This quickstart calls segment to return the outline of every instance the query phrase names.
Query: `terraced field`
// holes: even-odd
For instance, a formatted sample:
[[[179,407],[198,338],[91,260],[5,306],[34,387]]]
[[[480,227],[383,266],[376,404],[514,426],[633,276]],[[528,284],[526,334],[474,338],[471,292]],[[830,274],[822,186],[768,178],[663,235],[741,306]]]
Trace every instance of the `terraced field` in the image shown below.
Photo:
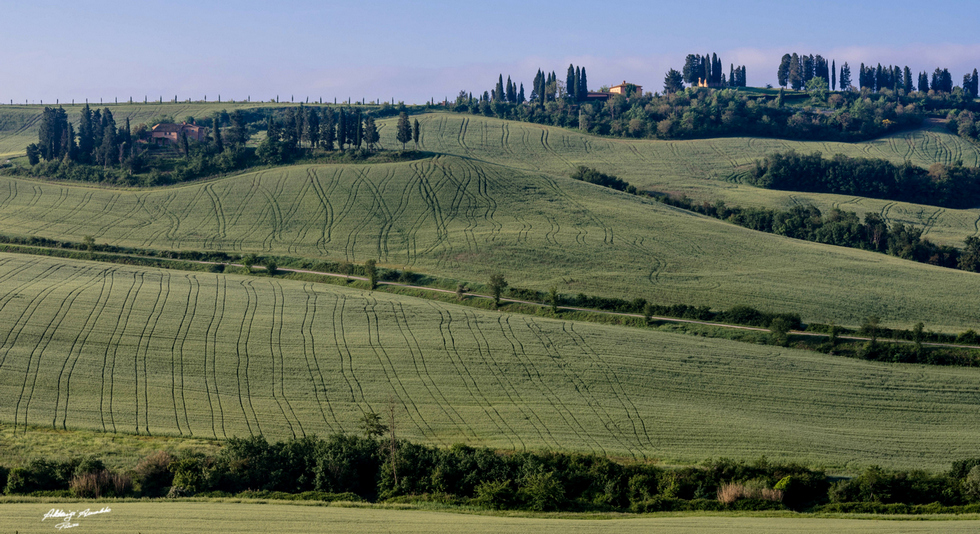
[[[976,429],[980,423],[980,370],[868,363],[790,350],[642,330],[481,311],[405,297],[263,277],[166,271],[0,254],[0,324],[7,325],[0,340],[0,418],[9,423],[145,434],[220,438],[262,433],[272,438],[353,431],[363,412],[382,411],[390,395],[400,404],[400,436],[443,446],[458,442],[510,449],[561,449],[629,457],[692,461],[713,457],[793,459],[850,469],[869,464],[944,469],[951,459],[975,455]]]

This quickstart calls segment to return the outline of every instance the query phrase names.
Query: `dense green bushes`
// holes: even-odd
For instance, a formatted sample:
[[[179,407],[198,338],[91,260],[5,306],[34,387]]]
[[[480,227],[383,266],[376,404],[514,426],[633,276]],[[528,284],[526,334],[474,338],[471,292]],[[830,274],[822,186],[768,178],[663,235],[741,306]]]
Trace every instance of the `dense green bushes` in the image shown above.
[[[663,203],[730,222],[754,230],[781,235],[798,239],[883,253],[909,260],[951,268],[972,271],[980,271],[980,239],[973,237],[966,238],[963,252],[949,245],[938,245],[922,237],[922,229],[896,222],[890,226],[877,213],[866,213],[863,224],[855,213],[834,209],[825,215],[813,205],[795,206],[787,211],[765,208],[729,207],[723,202],[697,204],[686,197],[674,198],[662,195],[656,198]]]
[[[399,440],[393,454],[388,440],[337,434],[325,438],[307,437],[269,444],[262,436],[229,440],[216,455],[186,454],[174,457],[158,452],[143,459],[128,473],[110,473],[98,459],[76,459],[60,462],[37,460],[12,470],[4,490],[8,494],[40,494],[73,496],[200,496],[331,501],[358,500],[400,502],[422,501],[500,509],[649,512],[670,511],[775,510],[870,511],[923,513],[927,510],[960,513],[979,501],[980,458],[956,462],[948,473],[902,472],[870,467],[857,477],[832,481],[821,471],[794,464],[778,464],[762,459],[751,463],[722,459],[684,468],[667,468],[641,463],[619,463],[604,457],[566,453],[503,453],[461,445],[442,449]],[[82,490],[85,481],[102,481],[98,492]]]
[[[790,151],[766,156],[763,161],[757,161],[748,181],[755,186],[772,189],[853,195],[934,205],[952,208],[972,208],[980,204],[980,169],[962,166],[962,161],[952,165],[935,164],[927,170],[913,165],[907,161],[900,166],[883,159],[853,158],[838,154],[831,159],[825,159],[820,152],[804,155]]]

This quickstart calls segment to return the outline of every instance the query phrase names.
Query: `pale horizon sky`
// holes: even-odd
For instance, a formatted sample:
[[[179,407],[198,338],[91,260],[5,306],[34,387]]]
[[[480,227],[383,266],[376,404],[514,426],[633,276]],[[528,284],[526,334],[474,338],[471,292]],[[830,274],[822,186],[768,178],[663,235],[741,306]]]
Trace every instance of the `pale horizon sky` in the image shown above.
[[[748,86],[776,85],[776,69],[783,53],[820,54],[840,65],[847,60],[855,76],[860,63],[909,66],[914,73],[948,67],[957,86],[965,74],[980,66],[980,44],[975,27],[980,19],[980,3],[965,1],[830,1],[812,2],[746,0],[742,2],[623,2],[600,4],[578,0],[547,2],[504,0],[478,7],[443,0],[410,5],[394,1],[316,2],[305,0],[214,2],[202,3],[180,0],[163,3],[82,0],[70,2],[37,0],[4,6],[4,31],[0,33],[0,103],[106,100],[178,99],[266,100],[279,96],[280,100],[382,99],[415,103],[454,97],[462,88],[475,94],[492,88],[499,74],[524,84],[528,94],[536,70],[555,71],[562,80],[569,63],[586,67],[591,90],[629,80],[649,91],[662,91],[664,73],[670,68],[682,69],[686,54],[718,53],[728,74],[731,63],[746,65]]]

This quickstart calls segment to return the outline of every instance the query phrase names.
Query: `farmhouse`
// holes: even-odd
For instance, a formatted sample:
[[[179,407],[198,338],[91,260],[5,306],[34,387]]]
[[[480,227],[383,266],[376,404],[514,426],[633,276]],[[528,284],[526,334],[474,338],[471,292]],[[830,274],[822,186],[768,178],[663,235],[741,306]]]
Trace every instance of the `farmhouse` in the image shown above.
[[[624,80],[622,84],[614,86],[609,89],[609,94],[622,94],[628,97],[626,93],[628,86],[632,85],[636,89],[634,90],[642,93],[642,86],[634,84],[629,84]]]
[[[155,125],[150,132],[150,141],[156,144],[166,144],[177,143],[180,139],[181,135],[185,134],[189,140],[201,142],[206,138],[206,132],[205,128],[184,122],[180,124],[168,123],[163,123]]]

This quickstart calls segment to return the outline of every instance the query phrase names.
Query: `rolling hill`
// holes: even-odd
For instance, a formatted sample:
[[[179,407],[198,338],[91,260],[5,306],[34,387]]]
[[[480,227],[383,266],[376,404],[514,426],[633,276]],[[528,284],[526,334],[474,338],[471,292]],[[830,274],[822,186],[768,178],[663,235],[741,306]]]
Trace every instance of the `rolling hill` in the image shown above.
[[[976,387],[980,370],[873,363],[784,349],[645,330],[491,312],[382,293],[263,277],[143,269],[89,262],[0,254],[0,323],[7,324],[0,345],[0,419],[19,424],[205,438],[262,434],[273,438],[356,430],[363,412],[381,412],[391,398],[399,408],[399,436],[443,446],[458,442],[508,449],[556,449],[671,461],[697,461],[710,457],[790,459],[849,469],[875,463],[887,466],[944,469],[952,459],[974,455],[980,400]]]
[[[269,253],[360,262],[375,257],[384,265],[481,283],[493,272],[503,272],[513,286],[546,290],[553,284],[563,293],[646,299],[653,302],[708,305],[720,310],[743,304],[769,311],[800,313],[804,320],[856,325],[869,315],[879,315],[886,324],[907,326],[923,320],[928,328],[959,331],[975,326],[980,314],[974,307],[955,305],[964,293],[980,290],[980,277],[867,252],[809,243],[752,231],[671,208],[648,199],[541,172],[531,172],[468,157],[441,155],[415,162],[368,165],[306,165],[285,167],[154,190],[126,190],[0,177],[0,227],[5,234],[80,241],[91,235],[100,243],[155,248]]]

